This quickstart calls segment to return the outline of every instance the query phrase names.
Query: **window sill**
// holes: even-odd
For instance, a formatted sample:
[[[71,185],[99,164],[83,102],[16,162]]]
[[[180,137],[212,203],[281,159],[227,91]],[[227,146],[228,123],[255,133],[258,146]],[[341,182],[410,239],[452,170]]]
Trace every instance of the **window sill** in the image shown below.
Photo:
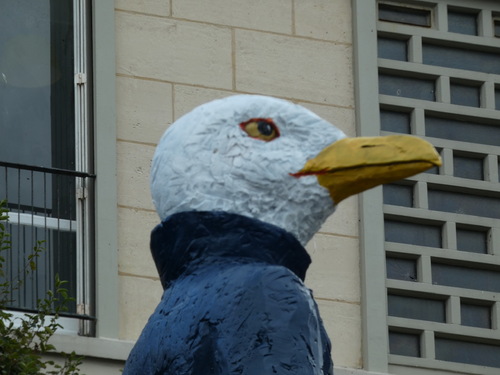
[[[387,375],[387,373],[383,373],[367,371],[359,369],[355,369],[339,367],[335,367],[334,370],[334,374],[337,375]]]
[[[56,347],[56,351],[61,351],[68,352],[75,351],[78,355],[102,359],[125,361],[134,345],[135,341],[129,341],[107,338],[98,338],[79,336],[67,334],[56,334],[51,338],[50,343]],[[381,373],[349,368],[335,367],[335,375],[387,375]]]
[[[99,338],[80,336],[69,334],[56,334],[50,339],[50,343],[55,346],[57,352],[63,351],[68,353],[73,351],[79,355],[90,357],[117,360],[125,361],[127,358],[135,342],[109,338]]]

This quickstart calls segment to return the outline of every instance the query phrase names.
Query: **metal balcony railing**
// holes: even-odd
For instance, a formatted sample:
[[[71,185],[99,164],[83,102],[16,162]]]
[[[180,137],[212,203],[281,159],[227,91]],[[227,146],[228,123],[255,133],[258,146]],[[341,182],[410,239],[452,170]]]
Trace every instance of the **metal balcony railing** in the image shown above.
[[[92,214],[88,200],[88,193],[91,189],[95,176],[88,173],[59,169],[25,165],[0,161],[0,200],[6,199],[9,212],[9,219],[7,227],[10,234],[11,249],[3,253],[5,278],[12,286],[11,294],[12,300],[8,308],[15,311],[32,312],[36,311],[37,301],[44,298],[48,290],[53,290],[55,275],[68,282],[65,286],[75,301],[70,304],[68,312],[60,315],[88,320],[93,320],[92,303],[93,299],[91,225]],[[38,257],[34,258],[37,270],[27,273],[29,266],[28,258],[37,244],[43,249]]]

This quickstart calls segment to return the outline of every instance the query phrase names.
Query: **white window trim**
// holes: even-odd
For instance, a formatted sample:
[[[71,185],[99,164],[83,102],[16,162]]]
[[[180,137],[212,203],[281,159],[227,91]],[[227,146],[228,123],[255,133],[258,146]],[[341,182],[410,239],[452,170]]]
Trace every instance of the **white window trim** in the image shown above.
[[[130,341],[120,340],[116,338],[91,337],[77,336],[73,334],[66,334],[64,331],[56,334],[50,339],[50,344],[54,345],[56,351],[68,353],[74,351],[79,355],[86,357],[110,360],[126,361],[131,350],[135,342]]]
[[[362,344],[363,362],[365,370],[388,373],[388,334],[386,321],[387,313],[387,298],[385,284],[385,261],[382,188],[378,187],[359,195],[359,206],[361,221],[360,231],[361,263],[362,321],[363,340]],[[378,68],[376,63],[377,49],[376,1],[353,0],[353,38],[354,66],[357,136],[379,136],[380,119],[372,115],[378,112]]]
[[[74,68],[75,122],[75,166],[77,171],[91,172],[89,152],[91,152],[89,136],[92,123],[89,118],[90,111],[89,104],[89,85],[87,81],[88,71],[87,63],[89,54],[87,40],[89,32],[87,18],[90,14],[87,8],[88,2],[84,0],[74,0],[73,5],[74,35]],[[76,233],[77,252],[76,256],[77,260],[76,270],[78,283],[77,288],[77,314],[92,315],[93,291],[92,253],[94,249],[92,225],[93,197],[89,197],[85,179],[76,178],[77,197],[76,208],[78,229]],[[92,322],[80,319],[78,332],[83,335],[90,335],[93,330]]]
[[[114,17],[114,0],[92,0],[92,9],[93,79],[94,146],[95,168],[96,179],[95,186],[95,296],[97,324],[96,329],[96,336],[117,339],[119,335],[119,303],[117,225],[116,138],[115,81],[115,40]]]

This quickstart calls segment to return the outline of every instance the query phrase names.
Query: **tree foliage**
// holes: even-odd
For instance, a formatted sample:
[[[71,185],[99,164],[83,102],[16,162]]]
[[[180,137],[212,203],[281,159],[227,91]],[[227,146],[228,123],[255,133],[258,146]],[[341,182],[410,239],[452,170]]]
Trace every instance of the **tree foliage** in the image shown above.
[[[0,201],[0,375],[26,375],[49,374],[68,375],[79,374],[79,366],[83,360],[73,352],[69,354],[60,353],[64,359],[64,363],[60,364],[43,357],[44,354],[55,352],[55,348],[49,341],[56,331],[62,327],[58,320],[60,313],[67,311],[67,304],[73,300],[64,286],[66,282],[55,276],[54,290],[48,290],[44,298],[37,301],[37,311],[33,313],[14,314],[8,310],[8,306],[13,302],[12,295],[14,291],[20,288],[26,278],[36,272],[36,259],[44,252],[43,241],[37,241],[27,259],[25,269],[14,278],[6,279],[6,253],[12,250],[10,238],[7,228],[8,212],[5,201]]]

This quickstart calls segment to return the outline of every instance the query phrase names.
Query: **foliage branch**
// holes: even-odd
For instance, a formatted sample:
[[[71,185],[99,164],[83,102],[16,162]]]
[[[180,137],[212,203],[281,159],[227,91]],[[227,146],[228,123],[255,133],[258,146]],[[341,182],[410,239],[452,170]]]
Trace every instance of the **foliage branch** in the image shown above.
[[[13,293],[21,287],[26,279],[36,272],[37,264],[36,260],[44,252],[43,241],[37,241],[25,262],[25,267],[16,277],[6,278],[6,254],[12,250],[7,224],[9,219],[6,200],[1,200],[0,205],[0,375],[36,375],[40,374],[63,375],[70,375],[79,374],[82,359],[73,352],[69,354],[59,353],[65,359],[62,364],[47,358],[47,354],[55,353],[55,348],[49,341],[56,331],[62,327],[58,320],[61,313],[68,310],[67,306],[73,299],[68,295],[68,291],[64,286],[67,282],[59,279],[59,275],[55,275],[54,290],[48,290],[43,298],[38,300],[36,304],[36,312],[20,314],[9,311],[9,306],[14,302]]]

